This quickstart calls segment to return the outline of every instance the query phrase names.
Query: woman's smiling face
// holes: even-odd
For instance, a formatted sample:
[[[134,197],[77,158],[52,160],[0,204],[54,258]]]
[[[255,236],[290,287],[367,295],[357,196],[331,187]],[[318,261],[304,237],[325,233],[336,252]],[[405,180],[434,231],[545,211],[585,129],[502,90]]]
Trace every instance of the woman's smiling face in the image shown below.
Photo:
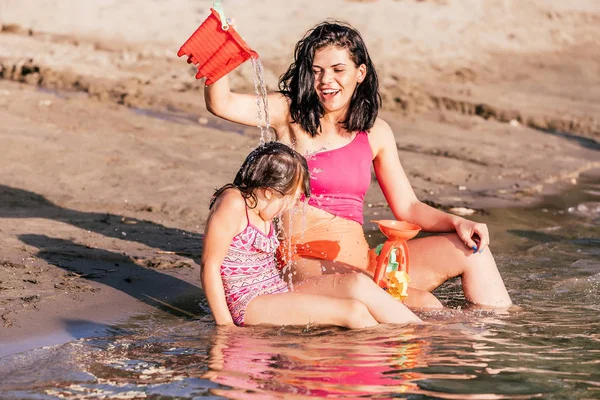
[[[316,51],[313,62],[313,70],[315,78],[314,86],[317,94],[326,112],[331,112],[343,110],[347,107],[358,84],[363,81],[366,73],[366,66],[363,64],[356,66],[352,59],[347,49],[331,45],[322,48]]]

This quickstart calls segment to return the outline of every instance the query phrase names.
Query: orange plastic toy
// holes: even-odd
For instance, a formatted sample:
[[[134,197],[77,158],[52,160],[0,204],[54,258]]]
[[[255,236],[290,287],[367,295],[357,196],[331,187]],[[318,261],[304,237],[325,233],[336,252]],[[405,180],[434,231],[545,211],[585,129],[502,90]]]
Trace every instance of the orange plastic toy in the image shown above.
[[[258,58],[258,54],[249,47],[231,25],[228,25],[223,15],[219,2],[215,2],[213,6],[219,10],[211,9],[211,14],[181,47],[177,54],[180,58],[183,54],[188,56],[188,62],[198,66],[197,80],[206,76],[206,85],[210,85],[231,71],[251,57]]]
[[[381,231],[388,239],[382,246],[379,255],[373,248],[369,253],[371,268],[374,272],[374,281],[380,286],[387,289],[390,294],[394,297],[403,300],[408,296],[407,291],[410,280],[408,273],[409,271],[409,258],[407,241],[417,235],[421,229],[418,225],[402,221],[390,220],[380,220],[378,221],[371,221],[377,223]]]

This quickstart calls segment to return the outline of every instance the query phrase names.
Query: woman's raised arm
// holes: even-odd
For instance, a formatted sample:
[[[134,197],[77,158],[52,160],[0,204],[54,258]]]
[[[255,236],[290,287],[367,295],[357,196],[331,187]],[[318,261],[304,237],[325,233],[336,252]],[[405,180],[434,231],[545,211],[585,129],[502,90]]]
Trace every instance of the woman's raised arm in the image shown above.
[[[204,96],[207,110],[216,116],[220,117],[229,121],[249,126],[257,126],[259,123],[258,116],[257,99],[255,95],[237,93],[231,92],[228,75],[226,75],[211,85],[205,87]],[[268,94],[268,109],[270,120],[270,124],[275,128],[284,124],[287,119],[288,111],[288,106],[287,99],[279,93]]]

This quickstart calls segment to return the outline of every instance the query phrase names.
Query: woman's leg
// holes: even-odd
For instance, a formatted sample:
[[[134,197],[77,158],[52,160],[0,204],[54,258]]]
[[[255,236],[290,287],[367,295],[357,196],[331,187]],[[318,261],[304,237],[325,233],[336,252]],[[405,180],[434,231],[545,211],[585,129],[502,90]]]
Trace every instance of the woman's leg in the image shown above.
[[[273,325],[301,325],[313,324],[336,325],[354,329],[376,326],[378,323],[369,312],[365,305],[358,301],[350,299],[343,299],[313,294],[288,292],[284,293],[258,296],[249,303],[246,309],[244,320],[244,325],[258,325],[262,324]]]
[[[319,277],[323,275],[334,274],[346,274],[356,272],[369,273],[362,269],[338,261],[318,259],[306,257],[300,257],[293,261],[291,271],[291,273],[286,274],[285,272],[282,274],[284,279],[289,282],[291,277],[291,279],[294,285],[299,284],[308,279]]]
[[[414,310],[420,310],[424,311],[426,310],[443,309],[444,305],[430,292],[412,287],[409,286],[407,292],[408,296],[403,302],[409,309]]]
[[[403,304],[399,301],[393,298],[377,285],[367,275],[360,273],[351,273],[347,274],[331,274],[310,278],[301,283],[294,286],[295,293],[300,293],[340,298],[341,299],[354,299],[359,301],[364,304],[373,317],[380,323],[395,323],[399,324],[420,322],[422,321]]]
[[[410,269],[411,287],[430,292],[447,280],[457,276],[461,276],[463,289],[466,299],[475,304],[496,307],[507,307],[512,304],[491,252],[487,247],[482,253],[473,254],[473,250],[468,249],[456,234],[437,235],[408,241],[410,260]]]

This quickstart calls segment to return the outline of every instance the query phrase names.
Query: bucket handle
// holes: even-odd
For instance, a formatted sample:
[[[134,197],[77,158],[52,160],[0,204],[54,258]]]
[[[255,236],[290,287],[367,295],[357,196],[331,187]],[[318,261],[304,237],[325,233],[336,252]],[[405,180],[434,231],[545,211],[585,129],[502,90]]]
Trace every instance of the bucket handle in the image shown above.
[[[225,16],[222,5],[220,0],[218,0],[213,3],[213,8],[219,15],[221,22],[221,26],[222,30],[227,31],[229,28],[226,17]]]

